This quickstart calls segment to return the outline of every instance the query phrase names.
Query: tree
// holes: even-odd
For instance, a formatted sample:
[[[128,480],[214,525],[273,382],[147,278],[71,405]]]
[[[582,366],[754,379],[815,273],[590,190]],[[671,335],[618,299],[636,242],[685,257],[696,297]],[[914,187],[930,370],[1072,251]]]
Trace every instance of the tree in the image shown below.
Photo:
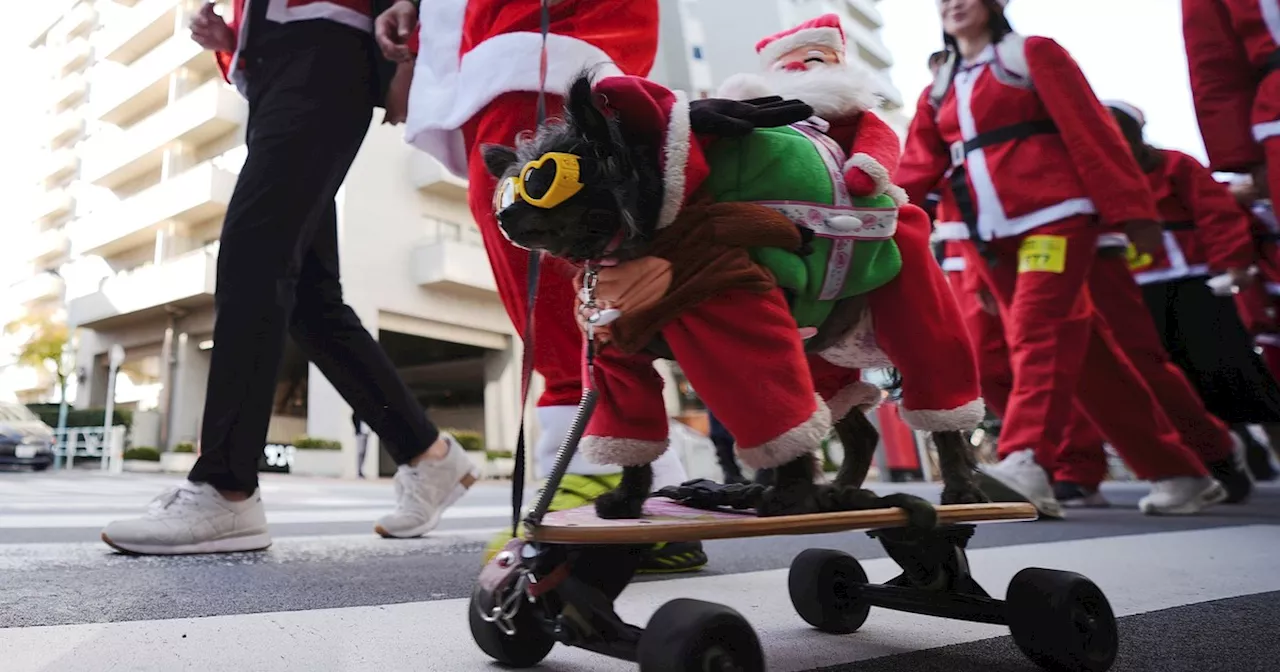
[[[72,372],[73,364],[64,360],[63,353],[69,338],[69,332],[66,324],[54,319],[52,315],[43,312],[29,314],[6,325],[5,332],[11,335],[17,335],[25,332],[29,334],[18,350],[17,361],[26,366],[53,372],[56,378],[60,395],[59,403],[65,400],[67,383]]]

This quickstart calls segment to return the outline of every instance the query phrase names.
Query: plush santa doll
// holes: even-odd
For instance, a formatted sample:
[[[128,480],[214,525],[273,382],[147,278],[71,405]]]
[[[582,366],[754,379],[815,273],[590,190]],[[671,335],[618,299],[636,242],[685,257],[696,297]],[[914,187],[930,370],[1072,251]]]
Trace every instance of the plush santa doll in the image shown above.
[[[811,106],[817,116],[829,125],[827,134],[838,142],[848,157],[843,167],[845,181],[851,196],[866,197],[887,194],[899,205],[907,203],[906,193],[889,181],[902,150],[898,135],[873,112],[881,101],[872,77],[863,65],[846,57],[846,39],[838,14],[826,14],[761,40],[755,46],[763,68],[761,73],[742,73],[729,77],[718,90],[719,97],[743,100],[773,95],[802,100]]]
[[[924,431],[971,430],[984,418],[985,406],[980,396],[975,355],[950,286],[930,247],[930,217],[909,202],[904,191],[889,181],[899,162],[902,148],[897,134],[872,110],[880,103],[870,73],[861,65],[846,58],[846,39],[838,15],[828,14],[759,41],[756,47],[764,72],[731,76],[721,87],[718,96],[743,100],[774,95],[803,101],[813,108],[816,119],[811,119],[840,149],[844,185],[856,206],[874,197],[887,198],[898,207],[892,239],[900,256],[898,276],[867,294],[869,311],[852,336],[809,357],[817,388],[836,414],[853,406],[867,411],[874,399],[860,379],[860,369],[894,367],[903,377],[902,417],[912,428]]]

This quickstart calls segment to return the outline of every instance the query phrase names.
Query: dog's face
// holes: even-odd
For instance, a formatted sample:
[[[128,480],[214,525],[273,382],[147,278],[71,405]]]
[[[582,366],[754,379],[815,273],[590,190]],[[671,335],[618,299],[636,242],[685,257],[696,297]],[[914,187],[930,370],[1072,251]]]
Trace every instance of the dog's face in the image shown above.
[[[654,228],[662,191],[655,155],[625,140],[625,130],[598,106],[589,78],[584,75],[575,80],[565,101],[565,119],[548,121],[531,136],[517,139],[516,148],[492,145],[482,147],[487,170],[498,180],[494,203],[500,228],[507,238],[522,248],[544,251],[575,263],[611,258],[623,260],[640,256]]]

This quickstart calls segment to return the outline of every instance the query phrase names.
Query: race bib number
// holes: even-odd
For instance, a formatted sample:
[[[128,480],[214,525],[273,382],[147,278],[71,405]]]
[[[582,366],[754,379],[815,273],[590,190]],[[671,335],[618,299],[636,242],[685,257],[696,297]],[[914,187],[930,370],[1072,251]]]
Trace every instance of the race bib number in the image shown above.
[[[1126,259],[1128,266],[1131,271],[1139,270],[1149,266],[1153,263],[1152,255],[1144,253],[1140,255],[1133,244],[1129,243],[1126,250]]]
[[[1067,242],[1065,237],[1052,235],[1032,235],[1024,239],[1019,249],[1018,256],[1018,273],[1037,272],[1063,273],[1065,268],[1066,248]]]

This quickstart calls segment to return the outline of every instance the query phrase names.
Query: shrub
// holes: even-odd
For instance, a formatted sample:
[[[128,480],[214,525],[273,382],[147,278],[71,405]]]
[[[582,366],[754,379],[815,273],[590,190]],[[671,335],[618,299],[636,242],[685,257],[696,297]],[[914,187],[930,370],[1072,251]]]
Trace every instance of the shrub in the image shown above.
[[[69,407],[66,420],[66,427],[102,427],[105,416],[105,408],[77,409]],[[26,406],[42,420],[49,427],[56,429],[58,424],[59,404],[31,404]],[[132,426],[132,413],[127,410],[113,409],[113,425]]]
[[[467,430],[459,430],[445,429],[444,431],[452,435],[464,449],[469,452],[479,452],[485,449],[485,444],[483,436],[479,433]]]
[[[176,445],[171,451],[175,453],[192,453],[196,452],[195,445],[189,442],[183,442]]]
[[[514,457],[514,455],[511,451],[501,450],[489,450],[485,451],[487,460],[506,459],[510,459]]]
[[[340,442],[332,440],[305,436],[300,436],[294,440],[293,444],[296,449],[303,450],[341,450],[342,446]]]
[[[124,451],[123,456],[125,460],[160,461],[160,453],[155,447],[140,446],[142,447],[134,447]]]

